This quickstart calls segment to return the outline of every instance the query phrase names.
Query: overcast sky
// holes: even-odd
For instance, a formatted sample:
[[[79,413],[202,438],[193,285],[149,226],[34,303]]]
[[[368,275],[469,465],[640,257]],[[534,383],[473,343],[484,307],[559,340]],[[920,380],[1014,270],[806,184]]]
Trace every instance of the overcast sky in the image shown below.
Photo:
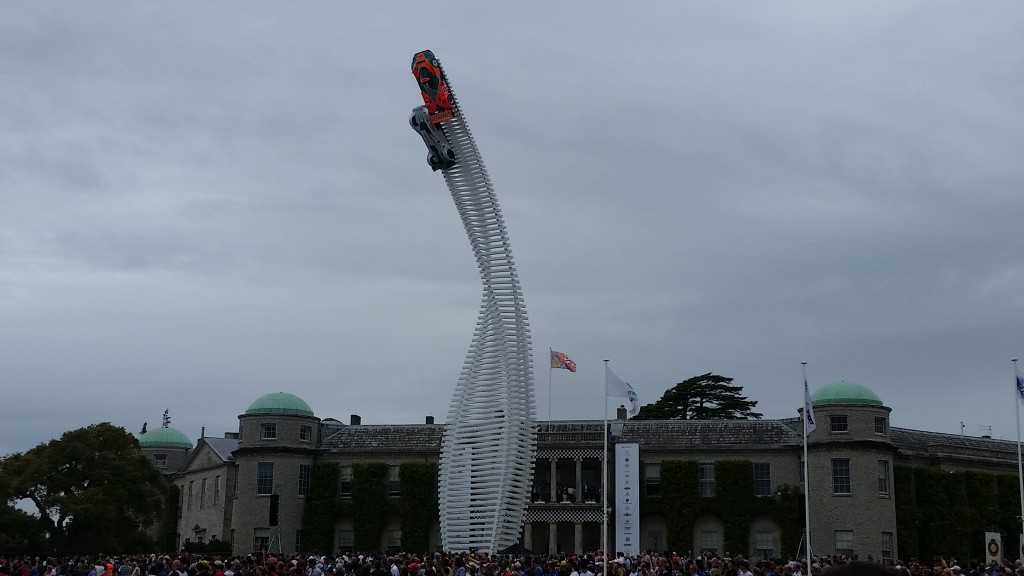
[[[444,64],[491,175],[505,217],[531,323],[538,419],[548,419],[550,375],[553,418],[602,418],[603,359],[649,403],[684,378],[708,372],[731,376],[767,418],[793,417],[802,403],[801,361],[806,361],[811,390],[842,379],[865,384],[892,408],[892,426],[948,432],[1016,439],[1012,358],[1024,355],[1024,9],[1020,2],[547,2],[108,2],[0,2],[0,454],[24,451],[74,428],[108,420],[135,433],[170,409],[173,426],[194,438],[237,430],[237,416],[265,392],[286,391],[305,399],[320,418],[361,415],[365,424],[443,422],[473,331],[482,292],[475,262],[444,180],[426,166],[424,146],[406,120],[421,98],[409,69],[412,53],[431,48]],[[576,374],[546,368],[549,346],[567,353],[580,367]]]

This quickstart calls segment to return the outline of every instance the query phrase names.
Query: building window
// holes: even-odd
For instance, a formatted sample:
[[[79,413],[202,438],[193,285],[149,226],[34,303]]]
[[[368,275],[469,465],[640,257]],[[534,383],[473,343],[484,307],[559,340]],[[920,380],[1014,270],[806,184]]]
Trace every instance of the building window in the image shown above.
[[[297,529],[295,539],[295,548],[297,552],[301,553],[305,553],[304,546],[303,529]]]
[[[874,430],[876,434],[882,435],[886,435],[886,421],[884,417],[874,417]]]
[[[181,518],[185,500],[184,501],[185,495],[185,486],[183,483],[179,488],[178,516],[178,518]]]
[[[844,556],[848,558],[852,557],[854,553],[853,536],[853,530],[835,530],[835,544],[836,554]]]
[[[387,543],[387,547],[388,551],[394,552],[401,551],[401,537],[402,533],[400,529],[388,530]]]
[[[277,439],[277,432],[276,423],[262,423],[261,426],[261,439],[267,440],[270,439]]]
[[[771,468],[769,463],[754,463],[753,466],[755,489],[755,496],[772,496],[771,475]]]
[[[310,464],[300,464],[298,474],[298,496],[308,496],[310,487],[311,468]]]
[[[395,465],[388,467],[388,496],[398,496],[400,493],[400,467]]]
[[[271,495],[273,492],[274,476],[274,464],[271,462],[259,462],[257,473],[257,495]]]
[[[703,497],[711,497],[715,496],[715,472],[714,463],[698,463],[699,473],[699,495]]]
[[[851,481],[850,460],[843,458],[832,459],[832,472],[833,494],[851,494]]]
[[[849,425],[848,416],[844,415],[832,415],[830,418],[830,431],[834,433],[839,432],[849,432]]]
[[[264,552],[269,551],[270,538],[269,529],[255,529],[254,531],[253,546],[255,551]]]
[[[204,508],[206,504],[207,486],[207,478],[202,478],[201,482],[200,493],[200,499],[199,497],[200,502],[199,507]]]
[[[664,539],[662,530],[650,530],[647,534],[647,544],[645,548],[653,550],[663,550],[663,541]]]
[[[167,469],[167,454],[154,454],[154,462],[155,466],[159,469]]]
[[[889,462],[885,460],[878,460],[878,490],[880,495],[889,496],[889,491],[890,480],[889,475]]]
[[[189,481],[188,487],[187,502],[187,509],[191,510],[192,508],[194,492],[194,481]]]
[[[645,467],[645,484],[646,494],[649,496],[656,496],[660,494],[660,463],[648,463]]]
[[[771,532],[757,532],[755,535],[755,551],[757,559],[762,560],[768,560],[776,557],[774,546],[774,534]]]
[[[339,489],[339,494],[342,496],[351,496],[353,474],[351,466],[344,466],[340,468]]]
[[[881,534],[881,560],[884,565],[891,566],[893,565],[893,550],[894,538],[892,532],[883,532]]]
[[[214,484],[213,503],[216,507],[219,503],[221,491],[221,476],[217,475],[215,478]]]
[[[235,464],[233,468],[234,475],[233,476],[233,498],[237,498],[238,494],[239,472],[239,465]]]
[[[702,531],[699,536],[700,553],[718,554],[718,550],[717,541],[718,543],[717,533],[714,531]]]
[[[354,546],[354,531],[350,530],[338,530],[336,534],[336,545],[344,551],[349,549]]]
[[[312,442],[312,432],[313,428],[309,425],[301,425],[299,432],[299,440],[303,442]]]

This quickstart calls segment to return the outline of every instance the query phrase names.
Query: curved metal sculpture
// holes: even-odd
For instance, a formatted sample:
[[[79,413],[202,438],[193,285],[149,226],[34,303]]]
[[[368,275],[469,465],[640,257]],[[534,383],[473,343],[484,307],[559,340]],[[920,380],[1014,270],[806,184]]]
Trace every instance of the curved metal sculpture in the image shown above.
[[[414,110],[411,125],[421,133],[428,148],[428,160],[435,171],[440,167],[470,241],[483,283],[483,299],[472,342],[451,402],[442,442],[439,476],[440,521],[442,548],[452,551],[476,550],[494,552],[516,543],[520,535],[528,504],[536,451],[535,406],[530,335],[526,311],[506,231],[497,198],[475,142],[441,68],[431,52],[425,50],[414,57],[413,72],[421,82],[440,81],[447,102],[437,100],[426,87],[422,90],[432,121],[449,141],[432,148],[432,136],[423,134],[415,119],[424,115]],[[431,155],[448,144],[456,159],[447,167],[434,162]],[[417,62],[434,67],[439,78],[429,78],[431,70],[417,69]]]

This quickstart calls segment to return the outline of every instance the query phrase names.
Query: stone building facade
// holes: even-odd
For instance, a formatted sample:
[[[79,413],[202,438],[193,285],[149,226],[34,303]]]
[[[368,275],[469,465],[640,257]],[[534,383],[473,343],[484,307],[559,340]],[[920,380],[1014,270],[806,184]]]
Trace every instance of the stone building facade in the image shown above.
[[[982,471],[995,474],[1016,474],[1016,444],[1011,442],[889,427],[890,409],[869,388],[846,381],[821,387],[811,395],[818,427],[808,436],[808,484],[803,477],[803,436],[800,418],[746,421],[626,421],[624,409],[609,426],[609,479],[614,479],[614,444],[639,444],[642,465],[640,547],[663,551],[669,542],[671,519],[662,509],[660,495],[669,487],[664,484],[662,468],[685,460],[694,466],[698,495],[711,497],[726,479],[714,477],[719,463],[748,462],[753,472],[754,497],[772,498],[790,487],[800,493],[809,484],[811,543],[814,554],[872,555],[883,560],[899,559],[896,506],[892,475],[896,466],[929,467],[952,471]],[[329,461],[339,466],[339,499],[351,498],[352,468],[360,464],[386,463],[389,498],[401,494],[400,467],[404,461],[438,463],[443,427],[430,417],[417,425],[367,425],[354,414],[348,423],[316,417],[306,402],[286,392],[260,396],[239,417],[238,429],[219,438],[200,437],[194,448],[184,435],[162,432],[139,441],[180,490],[178,543],[229,539],[236,554],[265,549],[277,552],[305,551],[301,517],[314,463]],[[531,499],[522,533],[522,545],[535,552],[581,553],[602,548],[602,481],[605,425],[603,421],[538,422],[538,448]],[[692,518],[690,551],[742,553],[748,557],[788,557],[798,551],[786,549],[782,520],[767,513],[750,517],[745,550],[725,550],[727,518],[710,513]],[[378,549],[402,550],[401,516],[385,518]],[[352,518],[336,518],[333,539],[335,549],[352,549],[355,529]],[[430,530],[430,548],[439,546],[439,525]],[[271,501],[277,500],[276,526],[271,523]],[[609,481],[609,502],[613,502],[614,482]]]

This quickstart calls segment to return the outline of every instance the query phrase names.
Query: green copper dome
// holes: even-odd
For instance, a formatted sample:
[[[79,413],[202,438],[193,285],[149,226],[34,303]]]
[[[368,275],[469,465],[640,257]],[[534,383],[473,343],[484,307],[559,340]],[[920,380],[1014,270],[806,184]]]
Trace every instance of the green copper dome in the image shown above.
[[[245,412],[246,415],[263,414],[277,414],[307,416],[314,416],[313,411],[307,403],[298,397],[294,395],[282,392],[265,394],[253,402]]]
[[[854,382],[840,381],[821,387],[811,395],[812,405],[839,404],[861,404],[882,406],[883,402],[875,393],[865,386]]]
[[[150,430],[143,434],[138,439],[140,446],[149,448],[160,447],[169,447],[190,449],[194,446],[185,434],[173,428],[168,427],[166,428],[161,427]]]

